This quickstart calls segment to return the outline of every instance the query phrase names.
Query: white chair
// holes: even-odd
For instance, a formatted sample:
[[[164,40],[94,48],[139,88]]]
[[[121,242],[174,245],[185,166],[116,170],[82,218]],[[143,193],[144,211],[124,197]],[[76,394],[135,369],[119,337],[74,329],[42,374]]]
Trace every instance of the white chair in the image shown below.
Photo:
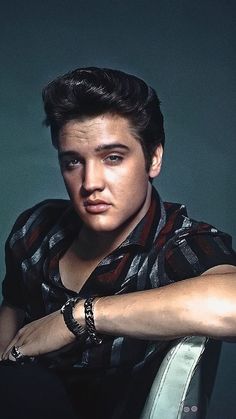
[[[176,340],[164,358],[154,380],[141,415],[140,419],[202,419],[206,417],[206,412],[214,382],[219,357],[221,342],[198,336],[192,336]]]

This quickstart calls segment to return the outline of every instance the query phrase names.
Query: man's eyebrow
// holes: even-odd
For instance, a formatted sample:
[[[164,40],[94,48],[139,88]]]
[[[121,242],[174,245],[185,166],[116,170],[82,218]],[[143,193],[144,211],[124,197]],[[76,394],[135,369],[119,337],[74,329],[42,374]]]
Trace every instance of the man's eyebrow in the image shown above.
[[[118,143],[110,143],[108,144],[102,144],[95,148],[96,153],[97,152],[109,150],[114,149],[120,148],[121,149],[129,150],[129,147],[124,144]]]
[[[77,155],[78,153],[72,150],[67,150],[69,151],[64,151],[58,152],[58,158],[61,159],[64,157],[69,156]]]

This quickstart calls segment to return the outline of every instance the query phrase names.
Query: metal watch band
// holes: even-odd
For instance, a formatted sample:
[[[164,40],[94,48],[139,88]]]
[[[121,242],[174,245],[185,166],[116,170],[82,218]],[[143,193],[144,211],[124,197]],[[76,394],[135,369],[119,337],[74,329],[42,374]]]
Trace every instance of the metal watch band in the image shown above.
[[[82,298],[78,297],[73,297],[66,301],[66,303],[62,306],[61,311],[63,315],[64,321],[68,329],[78,338],[80,338],[86,334],[86,328],[81,325],[74,319],[73,314],[73,309],[75,305]]]

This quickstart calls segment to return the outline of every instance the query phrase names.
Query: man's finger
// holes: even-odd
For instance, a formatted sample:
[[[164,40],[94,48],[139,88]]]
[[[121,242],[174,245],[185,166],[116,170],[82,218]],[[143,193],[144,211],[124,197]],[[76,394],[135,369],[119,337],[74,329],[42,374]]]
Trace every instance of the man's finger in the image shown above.
[[[14,346],[16,346],[18,348],[22,346],[23,344],[23,343],[22,339],[20,339],[16,337],[10,342],[10,343],[4,352],[2,356],[2,359],[5,360],[9,359],[13,360],[10,357],[11,352]]]
[[[14,345],[11,349],[8,354],[8,359],[15,362],[16,361],[18,361],[25,356],[24,351],[21,346]]]

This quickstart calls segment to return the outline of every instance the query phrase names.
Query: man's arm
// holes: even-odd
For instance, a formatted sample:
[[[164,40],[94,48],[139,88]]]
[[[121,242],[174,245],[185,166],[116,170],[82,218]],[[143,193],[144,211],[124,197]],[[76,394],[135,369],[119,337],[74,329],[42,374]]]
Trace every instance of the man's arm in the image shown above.
[[[94,311],[96,328],[99,333],[153,340],[168,339],[190,335],[204,335],[222,339],[236,337],[236,266],[223,265],[208,270],[202,276],[182,281],[156,289],[102,298],[95,303]],[[5,359],[11,358],[10,352],[13,345],[20,347],[20,352],[29,356],[35,356],[56,350],[72,342],[76,337],[67,329],[60,310],[22,327],[10,343],[4,354]],[[83,300],[75,306],[74,316],[80,324],[85,325],[84,317]]]
[[[17,332],[20,328],[22,326],[25,315],[23,310],[3,304],[2,304],[0,308],[0,358],[7,347],[11,341],[15,336]]]
[[[99,333],[127,336],[131,336],[142,339],[167,339],[190,335],[204,335],[217,338],[236,337],[236,267],[223,265],[210,269],[201,276],[193,279],[186,280],[156,289],[147,291],[143,291],[130,294],[105,297],[97,301],[94,311],[96,328]],[[83,309],[79,303],[74,314],[78,321],[84,324]]]

